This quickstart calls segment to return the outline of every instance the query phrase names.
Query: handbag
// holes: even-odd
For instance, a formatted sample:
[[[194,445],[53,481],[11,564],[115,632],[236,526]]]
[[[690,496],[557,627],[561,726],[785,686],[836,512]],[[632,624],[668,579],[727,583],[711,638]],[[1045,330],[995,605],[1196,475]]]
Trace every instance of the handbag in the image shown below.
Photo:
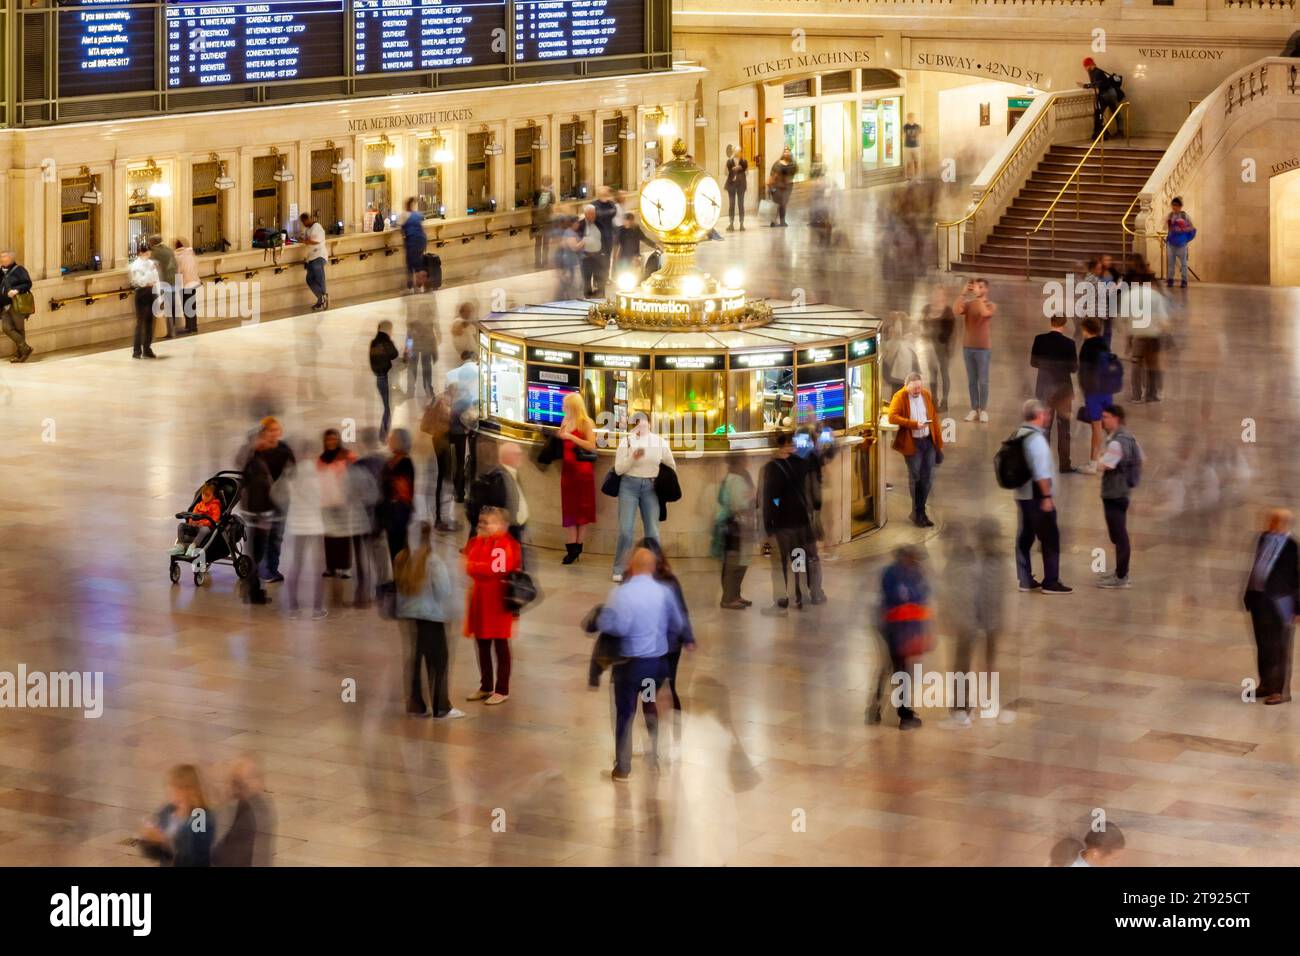
[[[774,220],[778,214],[778,209],[776,203],[769,198],[765,198],[759,201],[757,212],[759,218],[762,219]]]
[[[582,462],[594,462],[598,460],[597,452],[575,445],[575,460]]]
[[[11,298],[11,304],[13,311],[18,314],[25,315],[30,315],[34,313],[36,308],[34,295],[31,291],[21,292]]]
[[[619,496],[621,481],[621,477],[612,466],[607,473],[602,483],[601,491],[604,495],[615,498]]]
[[[525,607],[537,598],[537,588],[532,578],[527,572],[520,570],[510,571],[505,577],[503,596],[503,602],[506,610],[513,614],[517,614]]]

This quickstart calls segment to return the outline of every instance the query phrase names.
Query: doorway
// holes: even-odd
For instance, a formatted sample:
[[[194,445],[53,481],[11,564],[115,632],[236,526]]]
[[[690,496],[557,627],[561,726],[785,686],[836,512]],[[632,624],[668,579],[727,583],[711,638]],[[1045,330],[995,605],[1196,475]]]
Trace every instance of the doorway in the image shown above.
[[[1270,284],[1277,286],[1300,286],[1300,167],[1273,177],[1270,181]]]

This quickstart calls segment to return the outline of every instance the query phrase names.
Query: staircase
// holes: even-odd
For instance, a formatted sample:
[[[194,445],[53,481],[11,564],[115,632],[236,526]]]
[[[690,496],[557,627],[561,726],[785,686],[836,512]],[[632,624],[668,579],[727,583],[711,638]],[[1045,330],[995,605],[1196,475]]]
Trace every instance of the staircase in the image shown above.
[[[1106,252],[1120,260],[1125,241],[1120,219],[1164,155],[1163,148],[1105,146],[1105,175],[1103,183],[1100,152],[1092,152],[1079,176],[1079,218],[1075,218],[1075,183],[1071,183],[1054,213],[1029,243],[1029,273],[1038,277],[1082,271],[1081,261]],[[1086,152],[1087,146],[1057,145],[1050,148],[977,253],[967,253],[951,266],[956,272],[1025,275],[1026,266],[1025,236],[1035,227]],[[1052,224],[1055,220],[1055,252],[1052,245]],[[1129,215],[1128,224],[1131,229],[1137,208]]]

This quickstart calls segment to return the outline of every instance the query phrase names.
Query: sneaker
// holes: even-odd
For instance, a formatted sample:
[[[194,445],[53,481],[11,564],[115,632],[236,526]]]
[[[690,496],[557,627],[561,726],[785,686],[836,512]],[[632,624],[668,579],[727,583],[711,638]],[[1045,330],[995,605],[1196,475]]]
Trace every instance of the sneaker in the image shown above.
[[[1097,466],[1095,462],[1089,461],[1088,463],[1076,466],[1073,470],[1077,473],[1093,475],[1097,473]]]
[[[320,609],[318,610],[314,610],[312,614],[312,619],[317,621],[325,619],[328,615],[328,611],[324,609]]]
[[[281,583],[285,580],[283,575],[278,572],[272,575],[263,577],[262,582],[268,584]]]
[[[1023,584],[1023,583],[1018,586],[1018,591],[1026,593],[1042,589],[1042,584],[1037,581],[1031,581],[1031,583],[1027,585]]]
[[[465,712],[453,707],[446,713],[439,715],[436,714],[432,715],[433,719],[438,720],[449,720],[463,718],[466,716]]]
[[[197,546],[191,543],[185,551],[185,556],[191,558],[197,556],[199,552]]]
[[[486,691],[480,689],[467,696],[466,700],[471,702],[483,700],[493,696],[492,692]]]
[[[1065,585],[1058,581],[1048,584],[1043,584],[1040,589],[1043,594],[1067,594],[1072,593],[1073,589]]]
[[[964,422],[973,422],[977,420],[979,416],[978,412],[972,409],[964,418]]]
[[[747,609],[747,605],[739,601],[728,602],[724,601],[719,604],[721,609],[742,610]]]
[[[1120,578],[1114,574],[1107,574],[1098,580],[1097,585],[1099,588],[1112,589],[1126,589],[1130,588],[1130,583],[1128,578]]]
[[[616,572],[612,574],[611,579],[614,583],[622,583],[624,577],[622,573]]]
[[[502,704],[508,700],[508,695],[504,695],[497,693],[493,693],[485,699],[484,703],[487,705],[497,705]]]
[[[978,418],[979,422],[983,423],[987,423],[990,421],[989,414],[984,409],[979,412]]]
[[[144,359],[157,359],[157,355],[151,350],[146,350],[143,354]]]
[[[941,729],[955,730],[968,729],[972,727],[972,722],[969,713],[964,711],[959,711],[954,713],[948,718],[940,722],[939,725]]]
[[[899,728],[902,731],[920,728],[922,725],[922,720],[915,716],[900,719]]]
[[[788,613],[786,609],[778,605],[773,605],[760,610],[760,615],[768,617],[787,617]]]
[[[169,554],[172,556],[179,556],[185,554],[187,550],[187,546],[183,544],[177,544],[170,550]]]

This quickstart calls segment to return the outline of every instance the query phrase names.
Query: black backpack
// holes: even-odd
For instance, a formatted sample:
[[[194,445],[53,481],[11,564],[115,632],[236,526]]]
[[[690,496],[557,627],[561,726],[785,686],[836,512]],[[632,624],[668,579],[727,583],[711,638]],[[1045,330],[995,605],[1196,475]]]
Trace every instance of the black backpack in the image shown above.
[[[1124,367],[1123,362],[1117,354],[1112,351],[1108,351],[1099,357],[1098,372],[1098,382],[1101,391],[1112,395],[1123,391],[1124,375]]]
[[[495,468],[475,477],[468,490],[467,499],[467,515],[472,527],[476,527],[481,510],[485,507],[505,507],[507,498],[504,473]]]
[[[427,284],[430,289],[440,289],[443,283],[443,272],[440,256],[434,253],[425,253],[423,257],[423,266],[427,276]]]
[[[390,351],[391,341],[387,336],[379,335],[371,342],[369,353],[369,362],[373,373],[377,375],[390,371],[393,363]]]
[[[1121,465],[1129,489],[1136,487],[1140,484],[1145,457],[1143,450],[1137,440],[1131,435],[1126,433],[1118,438],[1124,455]]]
[[[1024,442],[1032,432],[1026,432],[1022,434],[1016,434],[1004,440],[994,458],[995,473],[998,484],[1004,489],[1018,489],[1031,480],[1032,473],[1024,447]]]

